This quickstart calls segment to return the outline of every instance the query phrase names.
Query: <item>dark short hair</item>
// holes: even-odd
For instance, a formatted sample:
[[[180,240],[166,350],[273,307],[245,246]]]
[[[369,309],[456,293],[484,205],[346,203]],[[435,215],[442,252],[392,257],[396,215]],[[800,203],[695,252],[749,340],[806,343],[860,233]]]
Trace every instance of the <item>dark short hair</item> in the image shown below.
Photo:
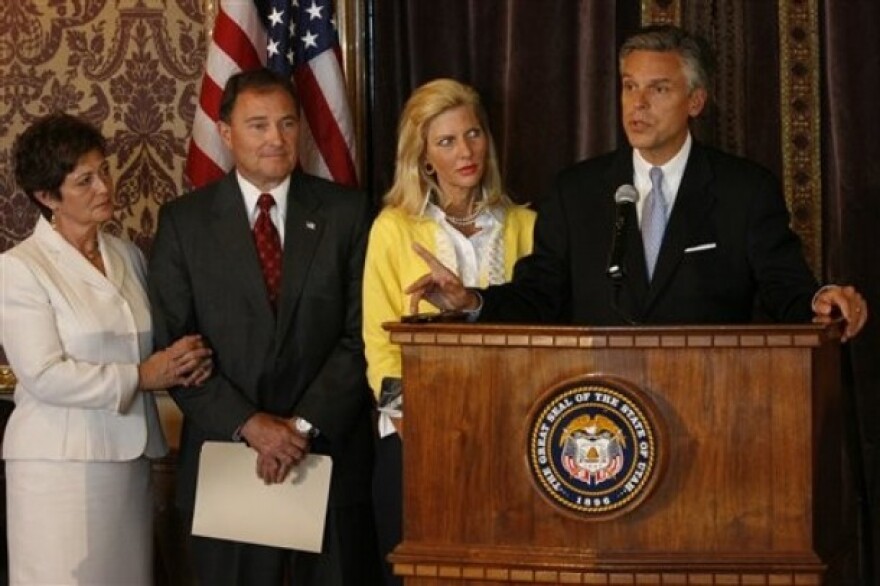
[[[239,95],[245,91],[267,92],[275,89],[279,89],[287,93],[298,107],[299,103],[298,96],[291,80],[287,77],[264,68],[239,72],[231,76],[226,83],[220,102],[219,117],[221,121],[229,123],[231,114]]]
[[[74,169],[82,157],[91,152],[98,151],[106,157],[106,140],[98,129],[90,123],[80,118],[64,113],[53,113],[37,120],[18,137],[13,148],[14,171],[17,184],[34,203],[48,220],[51,216],[51,210],[38,201],[35,196],[36,192],[43,191],[55,199],[61,199],[60,189],[65,179]]]
[[[684,64],[685,74],[688,79],[690,91],[699,87],[708,90],[712,75],[714,71],[714,59],[711,49],[705,40],[678,27],[671,25],[656,25],[643,28],[628,38],[621,47],[619,57],[621,61],[631,53],[635,51],[674,52],[679,54]]]

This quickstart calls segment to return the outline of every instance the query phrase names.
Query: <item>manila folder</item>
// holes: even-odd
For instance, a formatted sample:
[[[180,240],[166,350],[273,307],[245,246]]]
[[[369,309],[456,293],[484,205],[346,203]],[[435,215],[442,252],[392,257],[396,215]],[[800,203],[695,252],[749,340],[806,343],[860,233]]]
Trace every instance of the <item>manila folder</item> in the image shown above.
[[[219,442],[205,442],[202,447],[196,495],[192,532],[196,535],[312,552],[321,552],[333,460],[329,456],[309,454],[293,471],[283,483],[266,485],[256,474],[256,451],[241,443]]]

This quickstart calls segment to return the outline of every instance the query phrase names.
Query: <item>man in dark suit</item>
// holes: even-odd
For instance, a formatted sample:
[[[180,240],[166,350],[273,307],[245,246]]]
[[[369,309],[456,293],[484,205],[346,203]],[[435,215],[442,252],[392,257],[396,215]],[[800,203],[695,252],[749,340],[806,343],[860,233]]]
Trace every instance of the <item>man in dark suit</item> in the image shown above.
[[[310,451],[329,454],[333,459],[330,501],[321,555],[192,536],[191,548],[196,576],[203,585],[358,585],[378,583],[378,559],[369,496],[372,453],[370,401],[361,336],[361,280],[371,209],[366,195],[296,171],[299,108],[291,82],[263,69],[231,76],[222,96],[219,130],[235,162],[235,170],[222,179],[162,207],[150,264],[150,288],[154,314],[154,331],[160,348],[184,332],[200,332],[214,350],[215,374],[199,389],[174,389],[172,395],[184,414],[178,474],[177,504],[191,520],[201,445],[207,440],[244,441],[257,452],[257,473],[266,483],[282,482]],[[278,524],[294,522],[278,517]]]
[[[422,297],[442,308],[471,310],[487,321],[556,322],[595,325],[745,323],[751,321],[757,304],[768,317],[782,322],[828,321],[840,314],[847,322],[844,338],[854,336],[867,320],[867,307],[861,295],[851,287],[828,286],[819,288],[803,258],[799,241],[789,227],[788,215],[778,183],[768,171],[755,164],[696,143],[689,132],[689,120],[702,112],[707,100],[709,61],[704,44],[680,29],[668,26],[647,28],[626,41],[620,51],[622,118],[629,144],[615,152],[576,165],[560,174],[554,195],[539,209],[533,254],[518,261],[512,282],[478,292],[464,289],[458,280],[425,251],[421,253],[432,271],[410,286],[412,311]],[[610,259],[617,206],[613,195],[623,185],[631,185],[630,192],[638,202],[620,205],[624,228],[617,239],[625,254]]]

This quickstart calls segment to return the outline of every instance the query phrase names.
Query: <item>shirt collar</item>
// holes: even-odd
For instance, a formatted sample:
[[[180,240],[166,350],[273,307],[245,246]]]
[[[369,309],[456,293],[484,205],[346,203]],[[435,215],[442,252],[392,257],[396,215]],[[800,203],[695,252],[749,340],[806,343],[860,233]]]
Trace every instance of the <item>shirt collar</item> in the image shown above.
[[[259,197],[263,192],[236,171],[236,176],[243,198],[249,219],[253,225],[257,212],[257,201]],[[291,176],[289,174],[281,183],[269,191],[275,200],[276,204],[275,209],[283,226],[283,221],[286,216],[287,198],[291,180]]]
[[[680,186],[692,146],[693,140],[689,132],[679,152],[664,164],[659,166],[663,172],[663,194],[667,204],[667,209],[671,211],[676,199],[678,190]],[[641,211],[641,205],[651,189],[651,185],[649,173],[651,168],[655,166],[645,160],[637,149],[633,149],[633,162],[635,187],[639,191],[640,197],[637,207]]]

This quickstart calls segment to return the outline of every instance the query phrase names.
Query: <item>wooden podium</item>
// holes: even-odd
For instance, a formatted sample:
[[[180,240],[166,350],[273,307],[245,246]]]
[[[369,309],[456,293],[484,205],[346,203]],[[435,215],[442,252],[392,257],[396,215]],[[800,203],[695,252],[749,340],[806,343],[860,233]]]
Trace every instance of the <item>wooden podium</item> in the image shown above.
[[[842,435],[839,395],[839,333],[835,327],[793,326],[589,328],[466,324],[388,325],[393,341],[402,345],[405,406],[404,474],[404,540],[389,557],[408,586],[513,584],[752,585],[824,585],[827,565],[834,564],[844,538]],[[536,401],[564,382],[581,377],[608,376],[637,388],[655,407],[662,429],[656,440],[665,458],[653,491],[631,510],[598,521],[560,508],[543,495],[529,469],[529,421],[534,419]]]

